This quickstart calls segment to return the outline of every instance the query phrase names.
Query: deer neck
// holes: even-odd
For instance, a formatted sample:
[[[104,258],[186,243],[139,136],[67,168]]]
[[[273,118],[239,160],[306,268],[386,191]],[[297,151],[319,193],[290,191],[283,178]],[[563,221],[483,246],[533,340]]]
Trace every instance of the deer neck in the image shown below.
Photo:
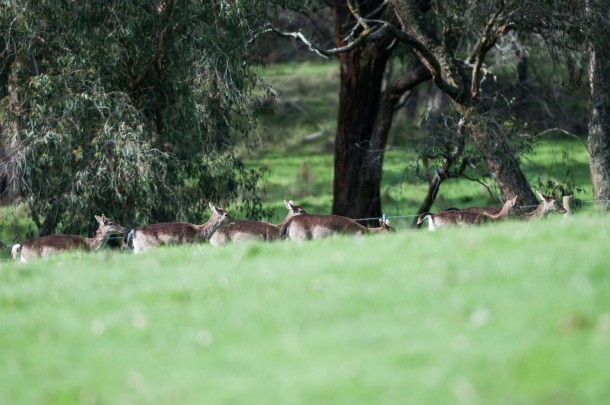
[[[494,215],[493,215],[485,213],[483,214],[492,220],[499,220],[504,218],[508,216],[512,210],[513,206],[512,202],[508,201],[508,202],[504,204],[500,212]]]
[[[109,239],[109,235],[105,232],[101,230],[98,230],[95,236],[91,238],[83,238],[90,249],[91,250],[98,250],[104,246],[108,240]]]
[[[535,219],[544,215],[548,212],[548,208],[544,201],[542,201],[534,211],[527,213],[526,212],[527,218],[531,220]]]
[[[222,223],[220,216],[213,215],[207,222],[202,225],[198,225],[198,232],[206,241],[210,239],[213,234],[221,227]]]

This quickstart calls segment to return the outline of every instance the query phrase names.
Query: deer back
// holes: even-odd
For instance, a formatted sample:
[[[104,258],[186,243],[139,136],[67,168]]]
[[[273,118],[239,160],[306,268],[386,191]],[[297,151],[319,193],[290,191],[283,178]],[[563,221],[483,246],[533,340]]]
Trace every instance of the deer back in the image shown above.
[[[266,222],[247,220],[236,220],[233,225],[222,227],[216,230],[210,239],[210,243],[214,246],[219,246],[231,242],[258,240],[263,241],[272,241],[278,239],[280,228],[273,224]]]
[[[359,224],[350,218],[334,215],[321,215],[301,214],[292,217],[281,227],[280,234],[283,237],[288,237],[293,240],[321,239],[339,234],[362,234],[367,232],[367,228]]]
[[[21,253],[21,260],[24,261],[47,256],[70,250],[91,250],[84,237],[77,235],[48,235],[27,240],[18,245],[14,252],[19,248]]]
[[[518,198],[516,195],[514,198],[506,200],[502,207],[470,207],[458,209],[453,208],[441,212],[453,212],[457,211],[463,213],[470,213],[485,216],[493,220],[499,220],[504,218],[508,216],[511,212],[515,206]]]
[[[459,211],[481,215],[487,214],[488,215],[496,215],[500,213],[502,209],[503,208],[493,207],[469,207],[465,208],[459,209],[457,210]]]
[[[474,212],[470,212],[461,210],[450,210],[446,211],[442,211],[435,214],[426,213],[421,215],[418,224],[421,224],[425,219],[429,219],[429,230],[435,230],[440,228],[444,228],[458,226],[466,226],[479,225],[484,223],[487,221],[487,217]]]
[[[188,223],[157,223],[135,228],[130,231],[130,238],[133,244],[134,251],[138,252],[153,247],[164,245],[187,244],[193,243],[205,240],[204,236],[196,225]]]

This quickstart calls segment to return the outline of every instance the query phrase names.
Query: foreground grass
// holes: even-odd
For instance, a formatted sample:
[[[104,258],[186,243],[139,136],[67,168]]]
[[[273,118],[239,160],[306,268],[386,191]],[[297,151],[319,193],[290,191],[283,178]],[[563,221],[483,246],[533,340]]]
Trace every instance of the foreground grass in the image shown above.
[[[160,249],[136,257],[126,254],[71,255],[27,264],[5,263],[0,269],[0,367],[2,371],[0,403],[449,403],[598,404],[610,397],[607,355],[610,349],[610,281],[606,250],[610,237],[610,217],[580,216],[566,220],[557,217],[536,223],[512,223],[442,232],[408,231],[368,238],[342,238],[298,244],[290,243],[235,245],[217,249],[206,246]]]

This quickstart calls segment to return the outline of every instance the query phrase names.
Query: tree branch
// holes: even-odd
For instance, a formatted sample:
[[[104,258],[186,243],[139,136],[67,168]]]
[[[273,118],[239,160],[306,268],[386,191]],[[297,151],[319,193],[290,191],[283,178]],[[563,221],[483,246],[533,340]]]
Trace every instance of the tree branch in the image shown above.
[[[475,62],[474,63],[471,80],[471,87],[470,91],[472,100],[478,97],[480,88],[479,79],[483,63],[487,53],[493,48],[499,38],[507,32],[512,26],[511,22],[507,22],[502,25],[492,33],[494,27],[505,8],[504,0],[499,0],[497,4],[497,8],[494,14],[491,16],[486,25],[482,35],[468,59],[469,63]]]

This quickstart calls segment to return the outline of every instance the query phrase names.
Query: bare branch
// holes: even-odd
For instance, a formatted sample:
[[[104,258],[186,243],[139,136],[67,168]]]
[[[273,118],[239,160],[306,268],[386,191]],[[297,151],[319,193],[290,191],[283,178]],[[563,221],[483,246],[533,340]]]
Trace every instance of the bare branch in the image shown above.
[[[360,26],[365,30],[366,30],[370,29],[366,23],[360,15],[358,8],[354,6],[351,0],[347,0],[347,6],[351,13],[357,21]]]
[[[500,16],[505,8],[504,0],[499,0],[497,6],[495,13],[491,16],[487,23],[482,35],[468,59],[468,62],[474,64],[471,81],[471,98],[476,99],[479,94],[479,79],[483,63],[487,53],[491,50],[496,43],[498,39],[512,28],[512,24],[509,22],[504,23],[493,32],[495,26]]]
[[[366,30],[362,31],[356,39],[348,43],[344,46],[330,49],[323,49],[317,45],[308,40],[300,31],[296,32],[284,32],[268,24],[265,29],[258,33],[256,37],[265,33],[272,32],[283,37],[290,37],[298,40],[307,45],[309,50],[326,59],[330,56],[348,52],[356,48],[364,43],[368,40],[375,40],[381,38],[387,31],[387,27],[383,25],[379,27],[370,27]]]

